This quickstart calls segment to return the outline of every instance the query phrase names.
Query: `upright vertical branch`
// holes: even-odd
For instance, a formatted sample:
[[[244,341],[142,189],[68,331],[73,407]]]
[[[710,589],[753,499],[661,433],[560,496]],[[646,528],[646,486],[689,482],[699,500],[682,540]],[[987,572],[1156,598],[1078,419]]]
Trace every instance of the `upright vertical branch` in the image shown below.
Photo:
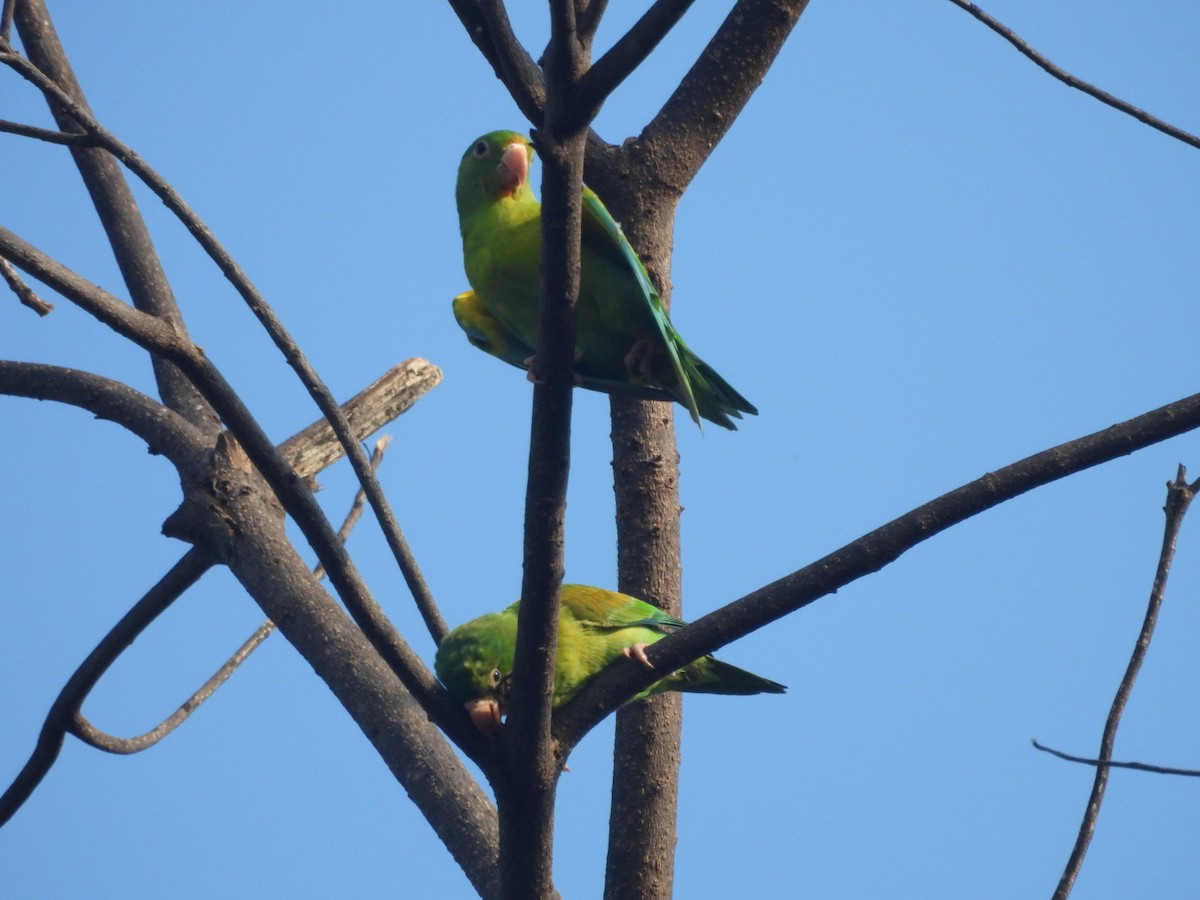
[[[1178,534],[1184,517],[1200,483],[1187,484],[1185,467],[1180,464],[1176,479],[1167,485],[1168,493],[1164,510],[1166,519],[1160,556],[1144,620],[1124,675],[1114,698],[1104,727],[1093,785],[1075,844],[1053,896],[1054,900],[1066,900],[1078,875],[1092,837],[1106,788],[1117,730],[1134,683],[1147,653],[1157,620],[1176,547]]]
[[[574,0],[560,0],[551,4],[551,39],[545,62],[547,97],[545,119],[538,141],[543,160],[542,275],[536,371],[542,380],[534,389],[526,504],[523,579],[508,726],[505,730],[506,782],[498,788],[502,896],[511,899],[553,896],[551,864],[555,789],[561,768],[550,739],[551,706],[563,564],[563,538],[570,451],[570,421],[574,383],[575,309],[580,272],[581,192],[585,131],[563,129],[570,90],[587,66],[590,42],[576,32]]]
[[[169,321],[180,333],[184,333],[183,321],[148,230],[119,164],[106,150],[72,143],[70,150],[109,241],[133,303],[138,309]],[[19,35],[30,61],[55,82],[78,104],[87,109],[84,93],[75,76],[42,0],[23,0],[16,4],[15,19]],[[152,353],[151,358],[161,398],[166,405],[201,427],[216,429],[216,417],[199,392],[175,366],[158,355]],[[62,131],[73,133],[82,130],[74,118],[54,102],[50,102],[51,111]]]
[[[676,818],[683,700],[672,692],[620,709],[617,715],[605,893],[605,898],[668,898],[672,897],[676,831]],[[682,611],[679,474],[672,405],[613,397],[611,403],[614,480],[618,549],[618,586],[620,591],[642,598],[679,617]],[[672,199],[658,194],[656,201],[630,215],[624,198],[615,204],[615,212],[627,225],[629,237],[641,251],[658,244],[661,252],[642,252],[664,298],[668,301],[670,242],[675,207]],[[643,191],[636,200],[644,202],[652,196]]]

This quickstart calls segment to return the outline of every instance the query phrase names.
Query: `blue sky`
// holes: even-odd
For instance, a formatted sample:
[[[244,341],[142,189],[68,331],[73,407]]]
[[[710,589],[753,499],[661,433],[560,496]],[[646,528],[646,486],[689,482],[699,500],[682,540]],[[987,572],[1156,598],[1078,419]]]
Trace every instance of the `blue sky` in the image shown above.
[[[682,466],[685,610],[693,618],[799,567],[937,495],[1019,458],[1196,392],[1194,313],[1199,272],[1200,154],[1054,81],[949,2],[833,3],[814,1],[761,89],[694,183],[678,210],[673,319],[690,344],[762,411],[734,435],[677,419]],[[785,697],[687,699],[675,895],[838,898],[1049,896],[1073,842],[1092,773],[1033,751],[1028,739],[1091,756],[1142,617],[1161,539],[1163,487],[1181,461],[1200,476],[1200,440],[1192,434],[1029,494],[920,545],[891,567],[723,650],[720,656],[790,686]],[[521,375],[469,347],[450,315],[449,298],[465,287],[452,193],[457,159],[478,134],[525,123],[446,6],[363,2],[330,16],[328,3],[52,4],[55,21],[98,118],[174,183],[244,266],[338,396],[348,397],[401,359],[422,355],[443,368],[446,381],[396,424],[382,480],[446,618],[456,624],[518,596],[530,388]],[[469,885],[353,724],[298,655],[276,635],[181,730],[147,753],[120,759],[70,743],[40,789],[0,836],[0,882],[13,897],[470,896]],[[0,778],[23,765],[54,695],[97,640],[186,549],[158,532],[180,496],[173,471],[126,433],[76,410],[1,397],[0,465],[7,474],[0,552],[6,584],[0,644]],[[986,7],[1065,68],[1184,128],[1199,131],[1194,3],[1072,5],[995,0]],[[132,647],[85,705],[92,722],[120,735],[142,732],[176,707],[256,626],[262,616],[226,573],[212,572]],[[1199,874],[1193,781],[1116,772],[1075,897],[1191,897]],[[153,196],[141,199],[192,333],[280,441],[317,417],[310,401],[226,283]],[[1156,638],[1118,738],[1116,758],[1196,766],[1200,536],[1187,522]],[[123,291],[65,150],[0,135],[2,223],[109,290]],[[577,393],[566,553],[569,579],[611,587],[616,576],[606,398]],[[555,872],[564,897],[598,896],[603,879],[611,724],[585,738],[560,785]],[[145,357],[65,302],[44,321],[12,301],[0,304],[0,357],[71,365],[153,388]],[[727,4],[701,4],[603,110],[596,130],[614,144],[641,129],[703,45]],[[427,660],[434,654],[375,526],[366,521],[350,544],[375,594]],[[0,118],[50,124],[32,88],[0,72]],[[323,474],[322,503],[339,520],[354,490],[345,463]],[[536,57],[547,35],[540,3],[514,22]],[[646,4],[614,4],[599,40],[606,46]]]

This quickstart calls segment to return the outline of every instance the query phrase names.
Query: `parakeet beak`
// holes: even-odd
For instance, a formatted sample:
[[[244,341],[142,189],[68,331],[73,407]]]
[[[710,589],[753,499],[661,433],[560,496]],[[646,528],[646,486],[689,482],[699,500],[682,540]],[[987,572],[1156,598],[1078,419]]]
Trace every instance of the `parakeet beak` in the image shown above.
[[[467,702],[464,706],[472,722],[479,731],[488,736],[495,734],[501,726],[501,714],[499,706],[493,699],[480,699]]]
[[[529,153],[528,148],[523,142],[515,141],[507,146],[503,152],[500,163],[497,169],[497,177],[502,196],[510,196],[515,193],[518,188],[527,181],[529,173]]]

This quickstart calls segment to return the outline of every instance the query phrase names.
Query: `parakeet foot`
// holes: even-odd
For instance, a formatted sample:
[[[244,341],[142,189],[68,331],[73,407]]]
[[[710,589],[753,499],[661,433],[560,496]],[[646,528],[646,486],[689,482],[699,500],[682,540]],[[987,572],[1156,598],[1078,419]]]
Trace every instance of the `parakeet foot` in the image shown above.
[[[649,379],[651,375],[651,368],[653,360],[659,351],[655,342],[649,339],[643,339],[634,343],[624,358],[624,365],[629,372],[644,379]]]
[[[655,667],[649,660],[645,652],[645,648],[649,645],[646,643],[637,643],[622,649],[622,654],[641,663],[645,666],[652,669]]]
[[[535,384],[543,383],[544,380],[537,371],[537,360],[536,356],[529,356],[523,362],[523,366],[527,371],[526,377],[529,382]],[[578,387],[583,385],[583,377],[577,372],[573,374],[574,385]],[[575,361],[579,362],[582,357],[581,352],[577,349],[575,353]]]

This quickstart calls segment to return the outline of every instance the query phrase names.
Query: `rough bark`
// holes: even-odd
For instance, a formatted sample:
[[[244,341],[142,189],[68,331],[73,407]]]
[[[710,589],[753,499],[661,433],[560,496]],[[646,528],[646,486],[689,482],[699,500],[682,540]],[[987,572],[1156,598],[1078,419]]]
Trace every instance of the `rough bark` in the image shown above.
[[[188,484],[185,511],[168,522],[169,532],[206,548],[225,564],[292,645],[303,655],[357,723],[482,896],[497,896],[496,882],[498,837],[493,806],[442,735],[358,627],[321,586],[285,535],[283,512],[238,446],[222,440],[212,455],[211,469],[205,478]]]
[[[678,694],[666,694],[621,709],[617,715],[605,893],[606,898],[671,898],[673,891],[677,796],[681,749],[682,703]],[[618,589],[659,606],[675,616],[682,616],[682,560],[680,539],[679,456],[675,443],[674,405],[616,398],[611,401],[612,417],[613,469],[618,545]],[[632,215],[626,213],[638,200],[647,201],[655,195],[638,189],[633,197],[619,194],[611,198],[613,213],[629,224],[627,233],[667,298],[674,205],[671,197],[659,195],[658,201]]]

